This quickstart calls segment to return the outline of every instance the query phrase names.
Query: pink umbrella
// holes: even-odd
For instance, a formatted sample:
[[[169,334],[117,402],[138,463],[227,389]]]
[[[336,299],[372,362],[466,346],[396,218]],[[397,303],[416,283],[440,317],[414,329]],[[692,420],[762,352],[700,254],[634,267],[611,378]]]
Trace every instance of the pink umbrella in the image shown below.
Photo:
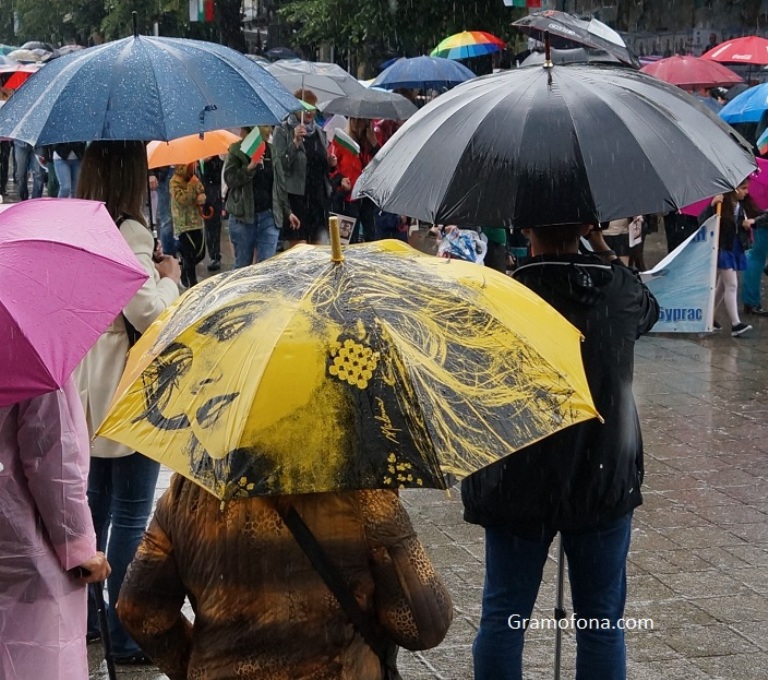
[[[768,161],[758,157],[756,159],[759,170],[750,176],[750,180],[749,193],[755,201],[758,207],[762,210],[768,210]],[[681,210],[682,214],[697,216],[709,205],[711,198],[708,198],[687,206]]]
[[[63,384],[90,348],[148,277],[122,236],[102,203],[71,199],[37,199],[0,207],[0,220],[0,407],[57,389]]]

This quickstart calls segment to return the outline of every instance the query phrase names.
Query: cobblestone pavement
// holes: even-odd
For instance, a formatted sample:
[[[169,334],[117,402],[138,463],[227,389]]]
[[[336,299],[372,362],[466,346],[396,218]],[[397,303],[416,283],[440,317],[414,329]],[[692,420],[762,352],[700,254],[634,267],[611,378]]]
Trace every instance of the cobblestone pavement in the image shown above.
[[[653,619],[653,629],[627,632],[629,677],[635,680],[761,680],[768,677],[768,391],[768,319],[748,318],[755,331],[734,340],[726,331],[705,336],[649,336],[638,341],[635,386],[646,441],[645,503],[636,511],[629,562],[627,617]],[[418,532],[453,595],[455,619],[446,640],[436,649],[421,653],[400,653],[402,675],[411,680],[463,680],[471,678],[471,645],[479,620],[484,562],[483,531],[463,523],[458,492],[412,491],[402,494]],[[554,631],[528,631],[525,656],[527,680],[553,678]],[[552,616],[555,565],[549,561],[534,616]],[[573,677],[573,632],[564,635],[564,677]],[[157,680],[166,677],[154,670],[118,671],[123,680]],[[107,678],[99,647],[91,644],[92,680]],[[651,236],[646,253],[649,264],[658,261],[664,237]],[[167,487],[168,475],[163,475],[160,487]]]

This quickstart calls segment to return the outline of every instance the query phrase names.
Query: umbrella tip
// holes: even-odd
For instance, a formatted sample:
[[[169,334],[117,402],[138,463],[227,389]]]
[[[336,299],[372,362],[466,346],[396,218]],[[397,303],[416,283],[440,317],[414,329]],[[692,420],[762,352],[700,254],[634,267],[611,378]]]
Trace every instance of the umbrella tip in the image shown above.
[[[134,37],[138,37],[139,33],[138,32],[138,15],[137,11],[132,11],[132,17],[133,33]]]
[[[341,248],[339,224],[339,218],[335,215],[329,216],[329,233],[331,244],[331,248],[332,252],[331,261],[335,263],[340,263],[344,261],[344,257]]]

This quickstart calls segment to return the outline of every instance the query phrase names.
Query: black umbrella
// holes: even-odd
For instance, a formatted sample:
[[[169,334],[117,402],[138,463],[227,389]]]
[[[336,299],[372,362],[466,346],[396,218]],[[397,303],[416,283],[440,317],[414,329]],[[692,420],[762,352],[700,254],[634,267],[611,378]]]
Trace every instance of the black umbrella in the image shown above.
[[[619,64],[620,62],[618,58],[606,51],[579,47],[580,48],[560,49],[551,49],[550,58],[553,64],[590,63],[606,63]],[[545,63],[546,57],[544,51],[532,51],[520,64],[521,68],[534,65],[541,66]]]
[[[625,64],[640,69],[639,59],[627,46],[619,34],[605,24],[595,19],[583,20],[572,14],[555,10],[547,10],[530,14],[516,21],[512,25],[520,31],[544,43],[548,35],[552,48],[567,49],[585,47],[606,51]]]
[[[317,106],[325,114],[338,114],[350,117],[372,119],[406,120],[418,111],[417,107],[404,96],[391,92],[362,88],[359,92],[349,95],[336,97]]]
[[[524,68],[471,80],[440,96],[413,116],[372,160],[355,186],[355,195],[368,197],[385,210],[441,224],[521,227],[573,223],[595,223],[638,214],[667,212],[734,188],[757,167],[748,143],[721,120],[679,88],[633,70],[608,66],[575,64],[548,68]]]
[[[265,55],[269,60],[274,61],[285,59],[289,60],[294,59],[300,59],[299,55],[289,48],[282,46],[277,46],[266,51]]]

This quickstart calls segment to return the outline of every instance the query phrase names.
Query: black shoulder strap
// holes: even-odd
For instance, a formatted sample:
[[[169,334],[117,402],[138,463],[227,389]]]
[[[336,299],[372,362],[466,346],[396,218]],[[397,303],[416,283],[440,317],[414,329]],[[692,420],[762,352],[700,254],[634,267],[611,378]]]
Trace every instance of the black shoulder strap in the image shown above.
[[[314,535],[293,506],[286,510],[277,504],[277,510],[282,519],[293,535],[296,541],[308,557],[312,565],[323,579],[355,627],[367,643],[379,657],[383,663],[387,663],[387,650],[378,638],[369,618],[360,607],[352,592],[342,578],[340,573],[333,565]]]

